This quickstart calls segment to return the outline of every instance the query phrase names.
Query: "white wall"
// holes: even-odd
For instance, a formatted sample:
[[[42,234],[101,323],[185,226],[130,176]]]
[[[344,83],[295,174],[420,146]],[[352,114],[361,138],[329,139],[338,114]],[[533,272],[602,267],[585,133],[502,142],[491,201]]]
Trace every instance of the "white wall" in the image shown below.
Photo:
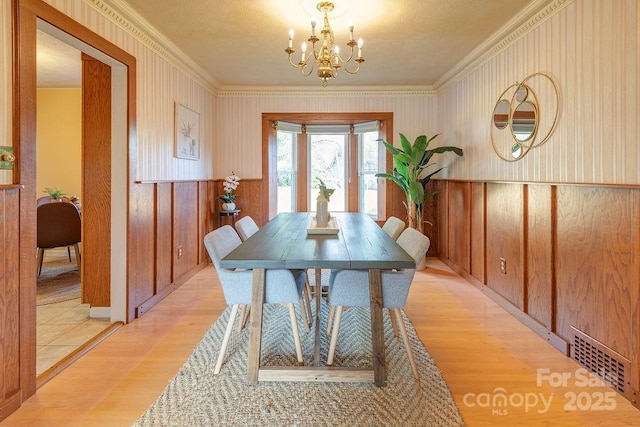
[[[205,84],[192,76],[163,50],[159,52],[121,28],[102,1],[46,0],[52,5],[134,55],[138,62],[138,180],[222,178],[232,169],[244,178],[261,178],[261,112],[323,112],[390,111],[394,113],[394,139],[399,131],[412,138],[420,134],[443,133],[437,143],[464,147],[465,156],[452,162],[443,175],[464,179],[592,183],[640,184],[640,150],[637,146],[640,78],[639,28],[640,8],[637,0],[576,0],[554,13],[504,50],[438,94],[424,93],[371,92],[294,94],[265,92],[212,94]],[[557,82],[560,89],[560,115],[557,129],[548,142],[515,163],[504,162],[494,154],[490,140],[490,118],[496,99],[507,86],[535,72],[548,72]],[[200,162],[173,158],[173,105],[176,100],[201,112],[202,148]],[[4,108],[0,120],[0,136],[10,140],[10,27],[9,2],[2,2],[2,56],[0,60],[0,95]],[[548,118],[549,104],[540,104],[541,115]]]
[[[639,129],[640,91],[640,3],[636,0],[576,0],[466,77],[438,95],[440,125],[450,142],[465,149],[465,159],[452,165],[451,177],[465,179],[581,183],[640,184],[640,149],[638,145]],[[492,149],[490,137],[491,115],[500,94],[510,85],[536,72],[548,73],[557,81],[560,93],[560,113],[557,129],[547,143],[531,150],[521,161],[509,163],[499,159]],[[547,121],[553,108],[550,97],[540,103],[540,115]]]
[[[232,170],[247,178],[261,177],[261,112],[322,112],[389,111],[394,113],[394,140],[401,131],[411,139],[420,134],[442,133],[435,145],[454,145],[462,147],[465,153],[463,158],[443,159],[441,164],[450,166],[439,176],[466,179],[546,182],[640,184],[639,111],[640,54],[639,31],[640,7],[637,0],[577,0],[553,13],[495,56],[437,94],[393,93],[374,94],[369,92],[296,94],[259,92],[219,94],[216,118],[218,144],[215,150],[216,178],[220,177]],[[558,124],[550,139],[544,145],[533,149],[521,160],[511,163],[503,161],[494,153],[490,139],[492,110],[501,93],[510,85],[538,72],[548,73],[557,83],[560,97]],[[538,96],[542,125],[549,129],[556,110],[552,87],[539,78],[529,81]],[[495,138],[500,141],[504,134],[498,133]]]

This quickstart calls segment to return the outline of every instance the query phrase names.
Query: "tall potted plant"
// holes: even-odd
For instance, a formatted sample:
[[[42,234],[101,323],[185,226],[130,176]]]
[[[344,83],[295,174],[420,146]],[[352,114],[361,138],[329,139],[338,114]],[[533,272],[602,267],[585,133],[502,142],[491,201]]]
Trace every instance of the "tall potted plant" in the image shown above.
[[[453,152],[459,156],[463,156],[463,149],[452,146],[446,146],[429,149],[429,143],[435,139],[439,134],[428,138],[424,135],[418,136],[413,144],[400,132],[400,138],[402,150],[385,141],[381,141],[385,147],[392,155],[394,164],[393,173],[380,173],[375,176],[390,180],[397,184],[405,194],[408,226],[414,228],[423,233],[424,225],[422,207],[426,202],[437,194],[437,191],[425,192],[425,188],[431,177],[441,171],[442,167],[430,173],[427,169],[435,164],[430,162],[434,154],[441,154],[447,152]]]

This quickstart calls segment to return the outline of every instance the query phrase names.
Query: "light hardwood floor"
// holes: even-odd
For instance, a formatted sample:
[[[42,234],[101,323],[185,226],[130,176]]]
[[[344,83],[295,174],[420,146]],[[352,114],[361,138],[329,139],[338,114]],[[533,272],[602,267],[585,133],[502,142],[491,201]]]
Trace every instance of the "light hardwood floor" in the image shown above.
[[[560,353],[438,260],[429,258],[427,271],[417,273],[406,310],[426,348],[436,361],[468,426],[504,425],[605,426],[640,425],[640,412],[621,396],[608,397],[609,388],[602,386],[584,386],[579,366]],[[226,306],[213,267],[207,267],[136,321],[123,327],[44,386],[16,412],[3,422],[1,426],[129,426],[154,401],[187,358],[206,331]],[[493,398],[500,395],[507,396],[506,406],[491,405]],[[552,383],[562,375],[566,378],[565,384]],[[572,402],[574,394],[579,400]],[[547,408],[542,400],[551,404]]]

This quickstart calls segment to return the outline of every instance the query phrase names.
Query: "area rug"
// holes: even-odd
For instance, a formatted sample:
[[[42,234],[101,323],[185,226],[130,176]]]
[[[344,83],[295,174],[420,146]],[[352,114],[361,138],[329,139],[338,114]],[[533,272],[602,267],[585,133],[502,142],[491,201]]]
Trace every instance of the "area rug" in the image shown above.
[[[438,369],[418,338],[412,325],[405,316],[405,322],[419,369],[420,381],[415,381],[401,338],[395,338],[388,314],[385,309],[384,322],[388,376],[388,387],[377,387],[373,384],[357,383],[262,382],[257,385],[247,385],[246,380],[246,363],[249,331],[246,327],[239,335],[235,327],[228,347],[221,373],[215,377],[213,371],[230,310],[228,307],[197,346],[195,350],[157,400],[135,421],[134,426],[385,426],[464,426],[463,420]],[[350,308],[344,312],[336,353],[335,366],[371,366],[370,316],[368,309]],[[261,365],[296,365],[296,357],[287,308],[277,305],[266,305],[264,312],[263,344]],[[313,329],[306,334],[298,314],[306,365],[311,365],[313,352]],[[322,361],[326,360],[327,343],[326,330],[327,305],[322,303]]]
[[[68,258],[58,258],[44,262],[40,275],[37,281],[37,286],[36,301],[38,306],[52,304],[80,298],[81,290],[81,278],[75,260],[72,255],[72,262],[69,262]]]

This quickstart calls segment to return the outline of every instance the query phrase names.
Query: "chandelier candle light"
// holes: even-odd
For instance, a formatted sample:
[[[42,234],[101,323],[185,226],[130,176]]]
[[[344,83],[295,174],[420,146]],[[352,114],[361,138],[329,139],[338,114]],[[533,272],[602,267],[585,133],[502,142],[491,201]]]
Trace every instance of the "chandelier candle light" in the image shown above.
[[[317,4],[317,9],[324,14],[324,26],[321,31],[322,43],[317,50],[315,44],[321,40],[316,35],[316,22],[314,17],[311,21],[311,35],[307,41],[312,44],[312,51],[308,56],[306,55],[307,43],[303,42],[301,48],[302,54],[301,59],[297,64],[292,61],[292,55],[296,51],[292,48],[294,33],[293,29],[289,29],[289,37],[288,46],[285,50],[291,65],[301,70],[303,76],[308,77],[317,65],[317,75],[323,81],[322,86],[327,87],[329,78],[336,78],[339,70],[344,67],[345,71],[350,74],[356,74],[360,68],[360,64],[365,61],[362,57],[362,46],[363,42],[361,38],[356,42],[354,38],[354,28],[352,24],[349,25],[350,38],[347,45],[350,49],[349,57],[345,59],[340,55],[339,47],[335,45],[334,34],[328,19],[328,13],[334,10],[334,5],[332,2],[324,1]],[[358,46],[357,56],[354,60],[356,64],[354,69],[347,68],[348,63],[353,59],[355,46]]]

